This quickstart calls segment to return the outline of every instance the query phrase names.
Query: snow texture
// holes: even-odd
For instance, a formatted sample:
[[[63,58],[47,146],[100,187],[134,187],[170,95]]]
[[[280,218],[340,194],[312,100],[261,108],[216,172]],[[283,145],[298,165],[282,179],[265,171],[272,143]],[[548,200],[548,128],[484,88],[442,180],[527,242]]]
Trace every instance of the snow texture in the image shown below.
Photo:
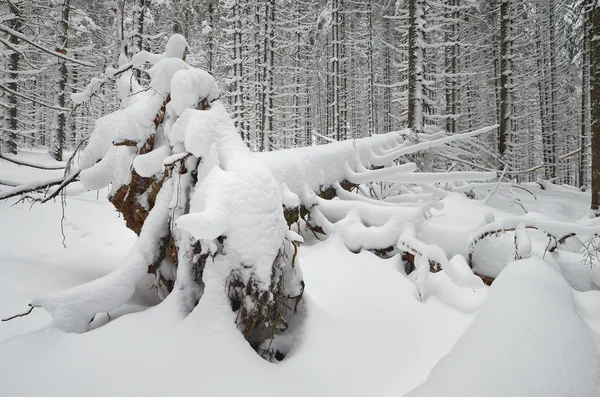
[[[32,300],[31,305],[44,308],[52,317],[54,326],[66,332],[75,332],[79,333],[87,331],[90,323],[98,313],[106,313],[118,308],[130,299],[134,293],[136,285],[142,280],[147,273],[148,263],[152,263],[161,238],[168,233],[169,206],[172,190],[172,181],[167,181],[158,194],[155,205],[145,222],[140,236],[126,258],[123,265],[107,275],[92,281],[61,292],[39,297]]]
[[[515,262],[508,266],[496,280],[490,290],[488,298],[472,325],[457,342],[450,353],[440,361],[432,371],[426,383],[406,396],[410,397],[443,396],[449,397],[478,396],[532,396],[561,397],[568,396],[591,397],[600,395],[600,357],[593,340],[591,330],[577,314],[572,290],[561,275],[538,257]]]
[[[198,169],[198,181],[191,200],[190,213],[182,216],[177,221],[178,227],[189,232],[196,240],[213,240],[220,236],[226,236],[225,249],[230,261],[244,264],[247,269],[251,269],[263,289],[267,290],[271,274],[273,261],[282,245],[287,228],[283,215],[282,203],[279,184],[268,169],[259,163],[240,138],[234,125],[223,105],[218,100],[207,110],[198,110],[186,109],[173,127],[173,136],[185,136],[185,149],[203,160]]]

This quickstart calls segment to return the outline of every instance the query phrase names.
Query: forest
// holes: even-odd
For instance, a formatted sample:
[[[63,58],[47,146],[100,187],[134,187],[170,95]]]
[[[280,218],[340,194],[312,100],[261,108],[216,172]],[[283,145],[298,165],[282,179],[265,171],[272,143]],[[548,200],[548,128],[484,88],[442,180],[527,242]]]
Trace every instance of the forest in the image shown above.
[[[289,396],[600,396],[600,1],[589,0],[0,0],[0,348],[0,383],[7,396],[207,395]]]

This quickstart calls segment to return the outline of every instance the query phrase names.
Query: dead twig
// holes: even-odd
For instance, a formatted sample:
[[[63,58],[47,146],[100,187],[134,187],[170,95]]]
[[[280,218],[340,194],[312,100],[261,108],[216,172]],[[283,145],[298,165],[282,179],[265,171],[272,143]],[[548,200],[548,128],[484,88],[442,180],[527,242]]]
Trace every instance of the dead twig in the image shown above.
[[[30,307],[28,311],[23,313],[18,314],[1,320],[3,321],[1,322],[5,322],[13,320],[13,319],[26,316],[30,314],[36,306],[34,306],[30,304],[27,305]]]

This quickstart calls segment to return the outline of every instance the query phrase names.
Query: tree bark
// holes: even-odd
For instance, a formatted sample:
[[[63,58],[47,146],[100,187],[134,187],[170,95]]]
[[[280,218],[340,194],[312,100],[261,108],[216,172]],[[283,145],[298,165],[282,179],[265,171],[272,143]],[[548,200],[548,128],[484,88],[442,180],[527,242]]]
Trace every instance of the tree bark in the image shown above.
[[[590,57],[591,61],[590,66],[590,79],[591,117],[592,153],[592,179],[591,183],[592,187],[591,208],[594,212],[596,216],[600,216],[600,5],[595,5],[591,12],[591,28]]]
[[[52,147],[50,153],[52,157],[62,162],[66,139],[66,115],[64,111],[59,111],[55,116],[55,123],[53,131]],[[70,0],[63,0],[61,5],[60,14],[60,18],[57,24],[57,33],[56,52],[66,55],[67,42],[68,37],[70,6]],[[55,88],[55,105],[61,108],[65,108],[66,98],[66,89],[68,77],[68,72],[65,59],[58,58],[57,63],[57,72]]]
[[[581,94],[581,117],[579,165],[579,187],[584,189],[588,184],[588,167],[589,163],[587,157],[587,149],[589,138],[588,126],[589,120],[589,96],[590,92],[589,81],[589,61],[590,41],[589,21],[590,15],[585,12],[584,17],[582,49],[582,71]]]
[[[18,97],[17,93],[19,89],[18,78],[19,78],[18,71],[20,58],[20,54],[13,50],[9,57],[8,66],[8,77],[7,86],[13,93],[6,91],[5,94],[7,98],[8,108],[5,112],[4,126],[6,139],[4,139],[3,152],[14,154],[17,154],[18,106]],[[9,12],[15,15],[15,19],[9,22],[10,28],[20,33],[22,28],[21,11],[18,1],[13,1],[9,3]],[[19,42],[18,38],[13,35],[9,35],[9,41],[13,46],[17,46]]]
[[[409,16],[408,21],[409,25],[408,30],[408,127],[412,129],[415,133],[419,133],[423,132],[423,89],[422,85],[423,81],[423,51],[419,41],[423,41],[420,25],[421,23],[420,19],[423,17],[421,0],[409,0],[408,5]]]
[[[500,78],[500,102],[499,123],[498,148],[498,153],[504,162],[506,156],[507,142],[510,138],[510,88],[509,84],[510,74],[510,62],[509,58],[510,50],[510,4],[509,0],[501,0],[500,9],[500,66],[499,70]]]

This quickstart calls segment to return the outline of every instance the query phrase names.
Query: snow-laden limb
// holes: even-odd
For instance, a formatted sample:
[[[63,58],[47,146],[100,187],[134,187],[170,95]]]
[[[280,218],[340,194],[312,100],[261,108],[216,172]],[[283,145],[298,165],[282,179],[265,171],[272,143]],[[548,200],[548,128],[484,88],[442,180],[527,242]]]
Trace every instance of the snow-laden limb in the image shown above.
[[[425,244],[414,237],[414,233],[405,233],[400,236],[398,243],[399,248],[416,256],[423,257],[426,261],[428,268],[432,262],[437,266],[440,266],[452,282],[459,287],[476,289],[483,288],[484,285],[480,278],[476,277],[471,273],[466,275],[458,270],[448,259],[445,252],[439,246],[435,245]]]
[[[20,32],[14,30],[2,23],[0,23],[0,30],[12,36],[16,37],[20,40],[27,43],[36,48],[48,54],[59,58],[72,63],[77,64],[84,67],[90,67],[92,68],[96,66],[91,63],[81,60],[69,57],[63,54],[62,52],[47,48],[37,43],[33,40],[29,39],[26,35]]]
[[[42,307],[52,315],[53,325],[66,332],[86,332],[89,324],[96,314],[111,311],[118,308],[128,301],[134,293],[136,285],[148,273],[148,266],[158,258],[162,240],[168,232],[170,210],[169,206],[172,196],[173,184],[170,180],[165,182],[158,196],[154,207],[145,222],[140,236],[121,267],[103,277],[61,292],[35,298],[31,303],[32,306]]]
[[[381,154],[372,153],[369,159],[372,164],[376,166],[382,166],[400,157],[404,156],[434,147],[446,145],[451,142],[461,140],[492,131],[498,128],[498,125],[491,125],[493,126],[486,127],[470,132],[448,136],[442,138],[434,139],[412,145],[402,146],[397,148],[393,148]]]
[[[474,254],[477,243],[483,239],[500,233],[511,232],[515,232],[518,228],[525,229],[538,230],[545,233],[550,237],[558,244],[564,243],[566,239],[576,235],[588,237],[600,234],[600,225],[594,225],[591,226],[572,222],[553,221],[526,216],[516,218],[508,218],[502,221],[495,221],[487,223],[472,233],[468,242],[468,259],[470,266],[474,267],[473,260]],[[521,234],[519,242],[515,236],[515,246],[520,245],[526,254],[531,252],[531,242],[527,243],[525,236]],[[550,247],[551,251],[555,251],[556,247]]]
[[[424,384],[407,395],[407,397],[444,396],[450,397],[477,396],[532,396],[561,397],[565,396],[594,397],[600,395],[600,357],[594,343],[590,329],[577,313],[572,290],[563,277],[547,263],[535,256],[529,259],[514,262],[503,271],[489,291],[488,298],[471,326],[455,345],[450,353],[437,364]]]
[[[359,252],[363,250],[381,250],[394,247],[397,241],[397,236],[407,227],[411,227],[411,220],[423,217],[423,208],[390,209],[378,219],[369,218],[369,205],[360,206],[361,202],[353,202],[348,206],[346,202],[337,200],[331,201],[323,200],[322,204],[312,207],[310,214],[313,222],[327,235],[335,233],[341,236],[342,240],[348,249],[353,252]]]
[[[257,159],[268,168],[279,182],[285,182],[290,191],[301,197],[305,189],[305,183],[309,190],[317,192],[332,185],[336,181],[341,181],[345,179],[345,173],[346,165],[355,171],[370,167],[369,158],[373,150],[382,150],[383,146],[397,147],[403,139],[398,132],[391,132],[386,134],[360,139],[344,141],[323,145],[266,152],[256,154]]]
[[[30,192],[37,191],[49,188],[53,186],[60,185],[63,181],[65,177],[56,177],[45,180],[33,182],[19,185],[0,191],[0,200],[25,194]]]
[[[408,184],[430,184],[443,182],[462,181],[484,181],[496,178],[496,172],[463,172],[459,171],[451,172],[443,172],[429,173],[423,172],[415,173],[416,165],[412,163],[373,170],[365,170],[361,172],[354,172],[351,168],[346,167],[345,179],[353,183],[378,182],[382,182]]]
[[[132,69],[138,69],[144,66],[145,64],[156,65],[164,60],[173,58],[185,61],[188,50],[188,43],[182,35],[176,34],[170,37],[166,45],[165,53],[159,54],[155,54],[145,51],[140,51],[118,68],[107,68],[102,77],[94,77],[83,91],[71,94],[71,99],[77,107],[91,100],[93,96],[97,95],[105,84],[111,80],[118,78],[117,84],[119,96],[125,108],[129,100],[143,92],[136,79],[133,78]],[[171,80],[165,79],[159,79],[161,83],[164,82],[169,86]],[[52,53],[58,56],[62,54]],[[147,72],[151,75],[152,71]]]
[[[285,182],[291,191],[301,197],[304,191],[304,183],[312,191],[317,192],[331,186],[335,182],[346,180],[353,183],[361,183],[377,181],[396,182],[403,184],[425,183],[429,184],[448,181],[489,180],[497,176],[495,172],[460,172],[438,173],[417,173],[415,164],[408,162],[402,164],[389,166],[392,162],[410,154],[433,147],[445,145],[450,142],[470,137],[493,130],[497,126],[492,126],[468,133],[440,138],[414,145],[406,139],[410,134],[410,130],[396,131],[371,137],[302,148],[288,149],[257,154],[258,159],[271,170],[279,182]],[[388,166],[377,170],[370,168]]]

